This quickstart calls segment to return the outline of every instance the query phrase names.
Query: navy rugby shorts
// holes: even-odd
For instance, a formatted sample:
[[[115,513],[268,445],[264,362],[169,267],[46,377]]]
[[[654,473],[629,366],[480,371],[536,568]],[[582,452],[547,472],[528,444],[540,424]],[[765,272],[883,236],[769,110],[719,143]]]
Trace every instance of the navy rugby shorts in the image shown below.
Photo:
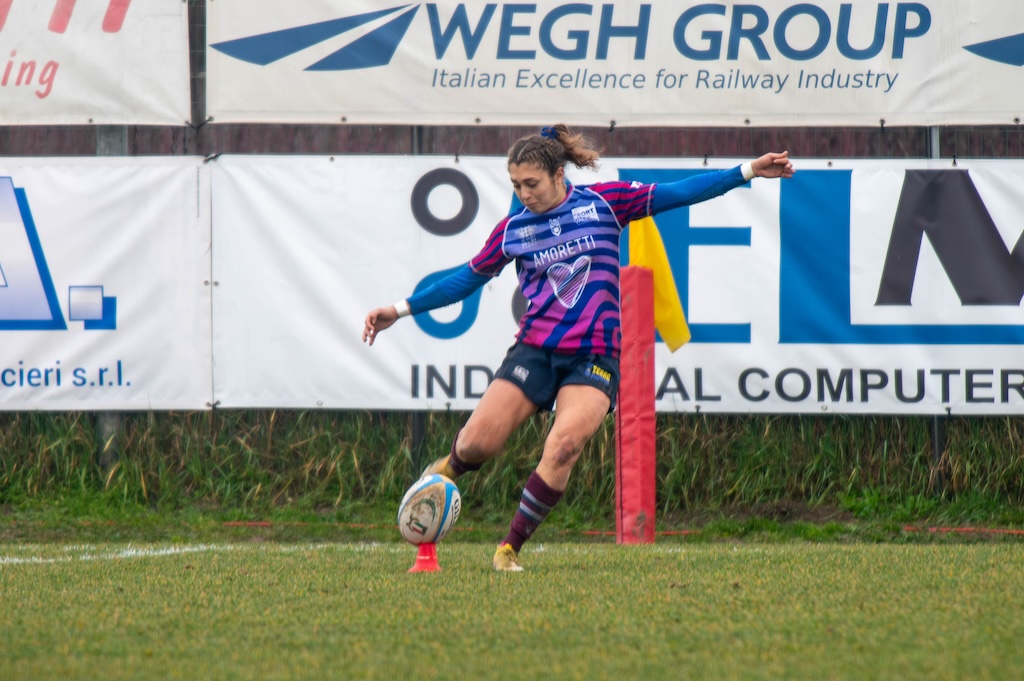
[[[560,387],[571,384],[588,385],[598,389],[610,398],[609,412],[615,408],[619,379],[619,363],[616,358],[597,354],[584,354],[578,355],[558,354],[548,350],[516,343],[509,350],[495,376],[511,382],[519,387],[530,400],[542,409],[551,410]]]

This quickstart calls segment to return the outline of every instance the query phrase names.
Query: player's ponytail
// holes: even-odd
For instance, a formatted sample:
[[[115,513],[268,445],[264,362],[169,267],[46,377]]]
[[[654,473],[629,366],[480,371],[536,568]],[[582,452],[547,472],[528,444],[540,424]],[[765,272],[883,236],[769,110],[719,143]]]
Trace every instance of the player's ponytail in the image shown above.
[[[580,168],[596,168],[600,154],[589,139],[580,133],[573,133],[565,124],[558,124],[543,128],[539,134],[533,134],[520,138],[509,151],[508,164],[534,163],[552,175],[561,167],[570,162]]]

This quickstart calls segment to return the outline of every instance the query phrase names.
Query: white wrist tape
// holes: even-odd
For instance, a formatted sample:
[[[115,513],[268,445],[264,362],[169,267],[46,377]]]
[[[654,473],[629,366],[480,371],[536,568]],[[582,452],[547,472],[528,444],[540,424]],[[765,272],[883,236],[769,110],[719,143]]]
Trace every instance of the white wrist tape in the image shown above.
[[[752,162],[746,162],[741,165],[741,170],[744,180],[748,181],[752,180],[755,176],[754,171],[752,167]]]
[[[396,310],[399,318],[403,317],[408,316],[411,312],[409,305],[407,301],[404,299],[394,304]]]

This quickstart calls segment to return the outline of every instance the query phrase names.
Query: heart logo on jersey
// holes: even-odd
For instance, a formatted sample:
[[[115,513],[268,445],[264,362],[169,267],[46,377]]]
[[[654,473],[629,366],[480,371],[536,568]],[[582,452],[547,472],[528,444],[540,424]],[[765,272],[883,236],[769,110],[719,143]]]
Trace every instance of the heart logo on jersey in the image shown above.
[[[555,263],[546,272],[548,278],[551,283],[557,298],[565,307],[572,308],[579,300],[589,277],[591,262],[590,256],[582,255],[570,266],[563,263]]]

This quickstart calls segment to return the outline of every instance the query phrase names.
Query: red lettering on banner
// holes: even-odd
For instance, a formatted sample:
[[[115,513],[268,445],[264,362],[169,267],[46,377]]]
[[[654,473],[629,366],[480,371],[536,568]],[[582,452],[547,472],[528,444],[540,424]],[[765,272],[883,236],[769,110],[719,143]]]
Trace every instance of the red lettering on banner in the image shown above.
[[[102,31],[109,33],[119,33],[132,0],[110,0],[102,24]],[[47,28],[51,32],[61,34],[65,33],[69,25],[77,0],[57,0]],[[0,0],[0,31],[4,28],[14,0]]]
[[[75,6],[76,0],[58,0],[53,11],[48,27],[51,32],[63,34],[66,30],[69,23]]]
[[[36,87],[34,94],[42,100],[51,94],[60,64],[52,59],[48,61],[39,68],[39,62],[30,59],[17,61],[17,50],[12,50],[9,58],[0,73],[0,87],[14,86],[19,87]],[[121,31],[132,0],[109,0],[102,24],[102,30],[107,33],[117,33]],[[53,33],[64,34],[67,30],[76,5],[76,0],[56,0],[48,25],[48,30]],[[15,0],[0,0],[0,31],[4,28]]]
[[[0,29],[1,31],[5,23],[11,7],[13,0],[0,0]]]
[[[0,77],[0,86],[6,87],[10,84],[17,86],[33,86],[33,79],[36,75],[37,61],[29,60],[16,64],[15,59],[17,51],[13,50],[6,64]],[[51,93],[55,77],[59,66],[58,62],[50,60],[39,71],[38,79],[34,82],[41,87],[35,91],[36,96],[41,99],[45,98]]]
[[[120,31],[130,4],[132,0],[111,0],[104,18],[102,26],[103,31],[109,33],[116,33]]]
[[[38,82],[40,85],[45,86],[45,90],[36,90],[35,93],[38,98],[43,99],[47,97],[52,90],[53,83],[59,66],[57,62],[50,60],[44,66],[40,74]]]

